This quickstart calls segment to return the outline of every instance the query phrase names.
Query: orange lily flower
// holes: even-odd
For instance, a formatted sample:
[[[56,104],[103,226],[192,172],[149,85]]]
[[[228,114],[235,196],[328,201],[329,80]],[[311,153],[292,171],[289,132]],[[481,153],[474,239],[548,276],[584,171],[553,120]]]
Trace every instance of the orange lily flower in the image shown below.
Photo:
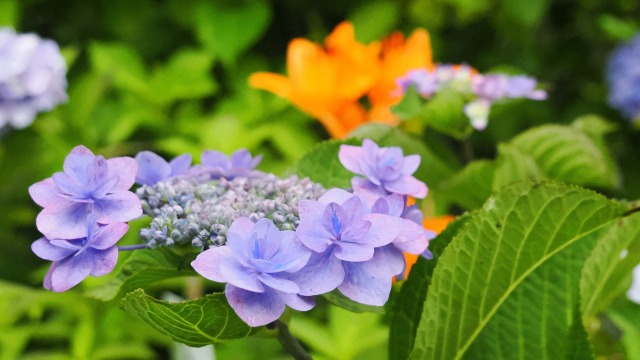
[[[380,121],[395,125],[398,121],[388,108],[399,101],[400,97],[392,94],[395,89],[395,78],[403,75],[411,69],[432,67],[430,42],[427,32],[423,30],[416,30],[406,41],[401,33],[394,33],[381,43],[375,42],[368,45],[361,44],[355,40],[353,24],[344,22],[337,26],[325,40],[325,48],[304,39],[295,39],[290,42],[287,53],[287,66],[288,78],[279,74],[260,72],[251,75],[249,82],[251,86],[272,92],[288,99],[302,110],[320,121],[333,138],[343,138],[354,129],[367,121]],[[367,111],[358,101],[367,94],[372,107]]]
[[[342,22],[325,40],[325,48],[304,39],[295,39],[289,43],[287,54],[287,66],[288,78],[279,74],[260,72],[254,74],[248,79],[251,86],[269,91],[288,99],[303,111],[318,119],[334,138],[342,138],[352,129],[366,121],[366,113],[358,101],[373,85],[379,77],[379,63],[378,56],[380,49],[380,44],[376,42],[369,45],[358,43],[355,39],[353,24]]]
[[[451,222],[456,218],[448,214],[447,215],[437,217],[425,219],[423,222],[423,227],[428,230],[434,231],[436,234],[440,234],[447,226]],[[404,279],[408,278],[410,270],[417,261],[419,255],[404,253],[406,263],[406,267]]]

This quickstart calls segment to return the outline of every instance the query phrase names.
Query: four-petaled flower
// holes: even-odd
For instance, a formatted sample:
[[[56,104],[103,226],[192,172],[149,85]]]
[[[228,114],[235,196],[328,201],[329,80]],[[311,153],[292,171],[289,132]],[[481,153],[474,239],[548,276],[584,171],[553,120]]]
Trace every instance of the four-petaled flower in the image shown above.
[[[340,162],[353,173],[366,176],[366,179],[357,177],[352,178],[352,187],[373,191],[385,195],[393,193],[412,196],[418,198],[424,198],[427,194],[427,188],[424,183],[418,180],[412,175],[417,169],[420,163],[420,155],[409,155],[405,157],[401,148],[397,147],[388,147],[380,148],[376,143],[369,139],[364,139],[362,147],[347,145],[340,146],[339,156]]]
[[[36,183],[29,188],[29,192],[34,201],[44,208],[37,217],[36,222],[38,230],[50,239],[75,239],[87,236],[87,219],[91,216],[95,216],[96,221],[101,224],[106,224],[129,221],[136,218],[142,214],[141,202],[136,195],[128,190],[133,185],[137,170],[137,165],[134,159],[126,157],[111,158],[107,160],[101,156],[95,156],[90,150],[83,146],[76,146],[65,159],[62,172],[55,173],[52,177]]]
[[[229,229],[225,246],[213,247],[201,253],[191,264],[196,271],[207,279],[219,282],[226,282],[225,293],[230,305],[242,320],[252,327],[265,325],[278,319],[285,310],[285,305],[300,311],[306,311],[314,306],[313,300],[299,295],[301,289],[300,284],[290,279],[291,274],[296,272],[305,266],[311,254],[310,250],[300,243],[293,231],[279,231],[269,219],[261,219],[255,224],[247,218],[242,217],[235,220]]]
[[[136,177],[136,183],[143,185],[153,185],[160,181],[170,179],[185,174],[190,169],[192,160],[191,154],[184,154],[175,158],[170,162],[168,162],[156,154],[150,151],[143,151],[138,153],[135,159],[138,166]]]
[[[60,292],[65,291],[76,285],[88,276],[102,276],[112,271],[116,264],[118,256],[118,250],[115,244],[128,231],[128,225],[124,223],[116,223],[105,225],[98,225],[91,216],[89,218],[89,223],[86,227],[86,237],[70,240],[64,240],[44,237],[37,240],[31,246],[33,252],[39,257],[53,262],[44,280],[44,287],[49,290]]]

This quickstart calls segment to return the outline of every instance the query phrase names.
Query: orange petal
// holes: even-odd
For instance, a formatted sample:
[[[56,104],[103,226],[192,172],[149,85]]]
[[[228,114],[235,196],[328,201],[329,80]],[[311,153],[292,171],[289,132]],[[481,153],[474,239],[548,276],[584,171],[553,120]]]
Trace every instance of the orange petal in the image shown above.
[[[266,72],[258,72],[251,75],[248,80],[249,83],[252,87],[264,90],[269,91],[279,96],[290,99],[291,98],[292,88],[289,79],[279,74],[272,73]]]
[[[335,91],[337,84],[337,77],[336,66],[325,52],[323,48],[316,44],[304,39],[293,39],[289,45],[287,55],[287,67],[288,73],[294,92],[298,93],[305,97],[313,97],[319,102],[326,104],[334,103],[336,98]]]

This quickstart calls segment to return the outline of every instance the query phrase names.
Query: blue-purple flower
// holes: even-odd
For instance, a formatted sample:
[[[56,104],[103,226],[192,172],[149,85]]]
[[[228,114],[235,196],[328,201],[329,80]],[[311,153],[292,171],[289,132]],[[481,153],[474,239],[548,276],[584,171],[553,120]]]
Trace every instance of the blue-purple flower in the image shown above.
[[[629,42],[618,47],[611,56],[607,65],[607,78],[609,85],[609,95],[608,100],[610,105],[621,112],[627,117],[634,120],[640,120],[640,61],[640,34]]]
[[[29,192],[32,198],[36,203],[44,208],[37,217],[36,222],[37,228],[48,239],[75,239],[87,236],[87,219],[93,215],[99,224],[108,224],[129,221],[136,218],[142,214],[141,202],[136,195],[128,190],[133,185],[137,170],[137,164],[133,158],[125,157],[112,158],[107,160],[101,156],[95,156],[90,150],[83,146],[76,146],[65,159],[62,172],[55,173],[51,178],[46,179],[31,186]]]
[[[398,257],[387,245],[396,240],[400,243],[408,242],[402,239],[405,233],[413,240],[414,234],[406,233],[408,227],[412,223],[408,220],[380,213],[373,213],[361,197],[340,189],[333,189],[326,193],[316,201],[310,200],[302,201],[299,206],[300,220],[296,233],[303,244],[314,251],[307,265],[296,273],[292,274],[291,278],[302,284],[300,294],[309,296],[326,293],[336,288],[350,299],[366,304],[381,306],[387,301],[391,287],[391,278],[403,271],[404,263],[402,256]],[[396,200],[402,201],[401,195],[394,195]]]
[[[381,196],[393,193],[412,196],[418,198],[424,198],[427,194],[427,186],[412,175],[417,169],[420,163],[420,155],[409,155],[405,157],[401,148],[397,147],[386,147],[380,148],[376,143],[369,139],[364,139],[362,147],[347,145],[341,145],[339,153],[340,162],[349,170],[356,174],[365,176],[366,178],[353,177],[351,186],[378,192]]]
[[[0,129],[8,124],[16,128],[24,128],[30,124],[38,112],[50,110],[62,102],[67,101],[66,88],[66,64],[56,43],[50,40],[44,40],[34,34],[17,34],[10,28],[0,28]]]
[[[44,280],[44,287],[49,290],[60,292],[65,291],[76,285],[88,276],[102,276],[112,271],[117,262],[118,250],[115,244],[128,231],[128,225],[124,223],[114,223],[106,225],[98,225],[90,216],[89,223],[85,231],[88,234],[84,237],[70,240],[56,239],[44,237],[34,242],[31,247],[34,253],[42,259],[53,261]]]
[[[247,218],[241,217],[233,222],[227,234],[227,242],[225,246],[213,247],[203,252],[191,263],[193,268],[205,278],[218,282],[226,282],[225,293],[230,305],[242,320],[252,327],[265,325],[279,319],[287,306],[300,311],[310,310],[314,305],[313,299],[300,296],[301,284],[290,279],[290,275],[303,268],[309,259],[311,251],[301,244],[293,231],[279,231],[269,219],[261,219],[255,224]]]
[[[259,164],[262,159],[262,155],[252,156],[248,150],[241,149],[236,151],[229,156],[219,151],[211,150],[205,150],[201,156],[201,165],[196,165],[190,172],[191,175],[202,180],[209,179],[215,179],[224,178],[230,180],[236,177],[248,177],[252,176],[257,172],[253,169]]]
[[[192,158],[191,154],[184,154],[179,156],[168,162],[158,155],[150,151],[143,151],[138,153],[135,159],[138,166],[135,182],[141,185],[153,185],[160,181],[162,181],[177,177],[181,175],[185,175],[191,167]]]

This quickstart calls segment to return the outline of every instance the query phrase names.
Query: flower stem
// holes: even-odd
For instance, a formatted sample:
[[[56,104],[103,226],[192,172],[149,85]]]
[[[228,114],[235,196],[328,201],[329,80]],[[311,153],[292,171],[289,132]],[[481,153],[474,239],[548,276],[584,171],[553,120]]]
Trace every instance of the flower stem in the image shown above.
[[[136,244],[138,245],[122,246],[118,246],[118,250],[121,251],[126,251],[143,249],[147,249],[147,245],[145,244]]]
[[[279,320],[275,320],[275,324],[278,329],[278,333],[277,337],[280,342],[288,353],[292,355],[296,360],[312,360],[311,356],[305,350],[300,343],[297,338],[292,335],[289,330],[287,324]]]

